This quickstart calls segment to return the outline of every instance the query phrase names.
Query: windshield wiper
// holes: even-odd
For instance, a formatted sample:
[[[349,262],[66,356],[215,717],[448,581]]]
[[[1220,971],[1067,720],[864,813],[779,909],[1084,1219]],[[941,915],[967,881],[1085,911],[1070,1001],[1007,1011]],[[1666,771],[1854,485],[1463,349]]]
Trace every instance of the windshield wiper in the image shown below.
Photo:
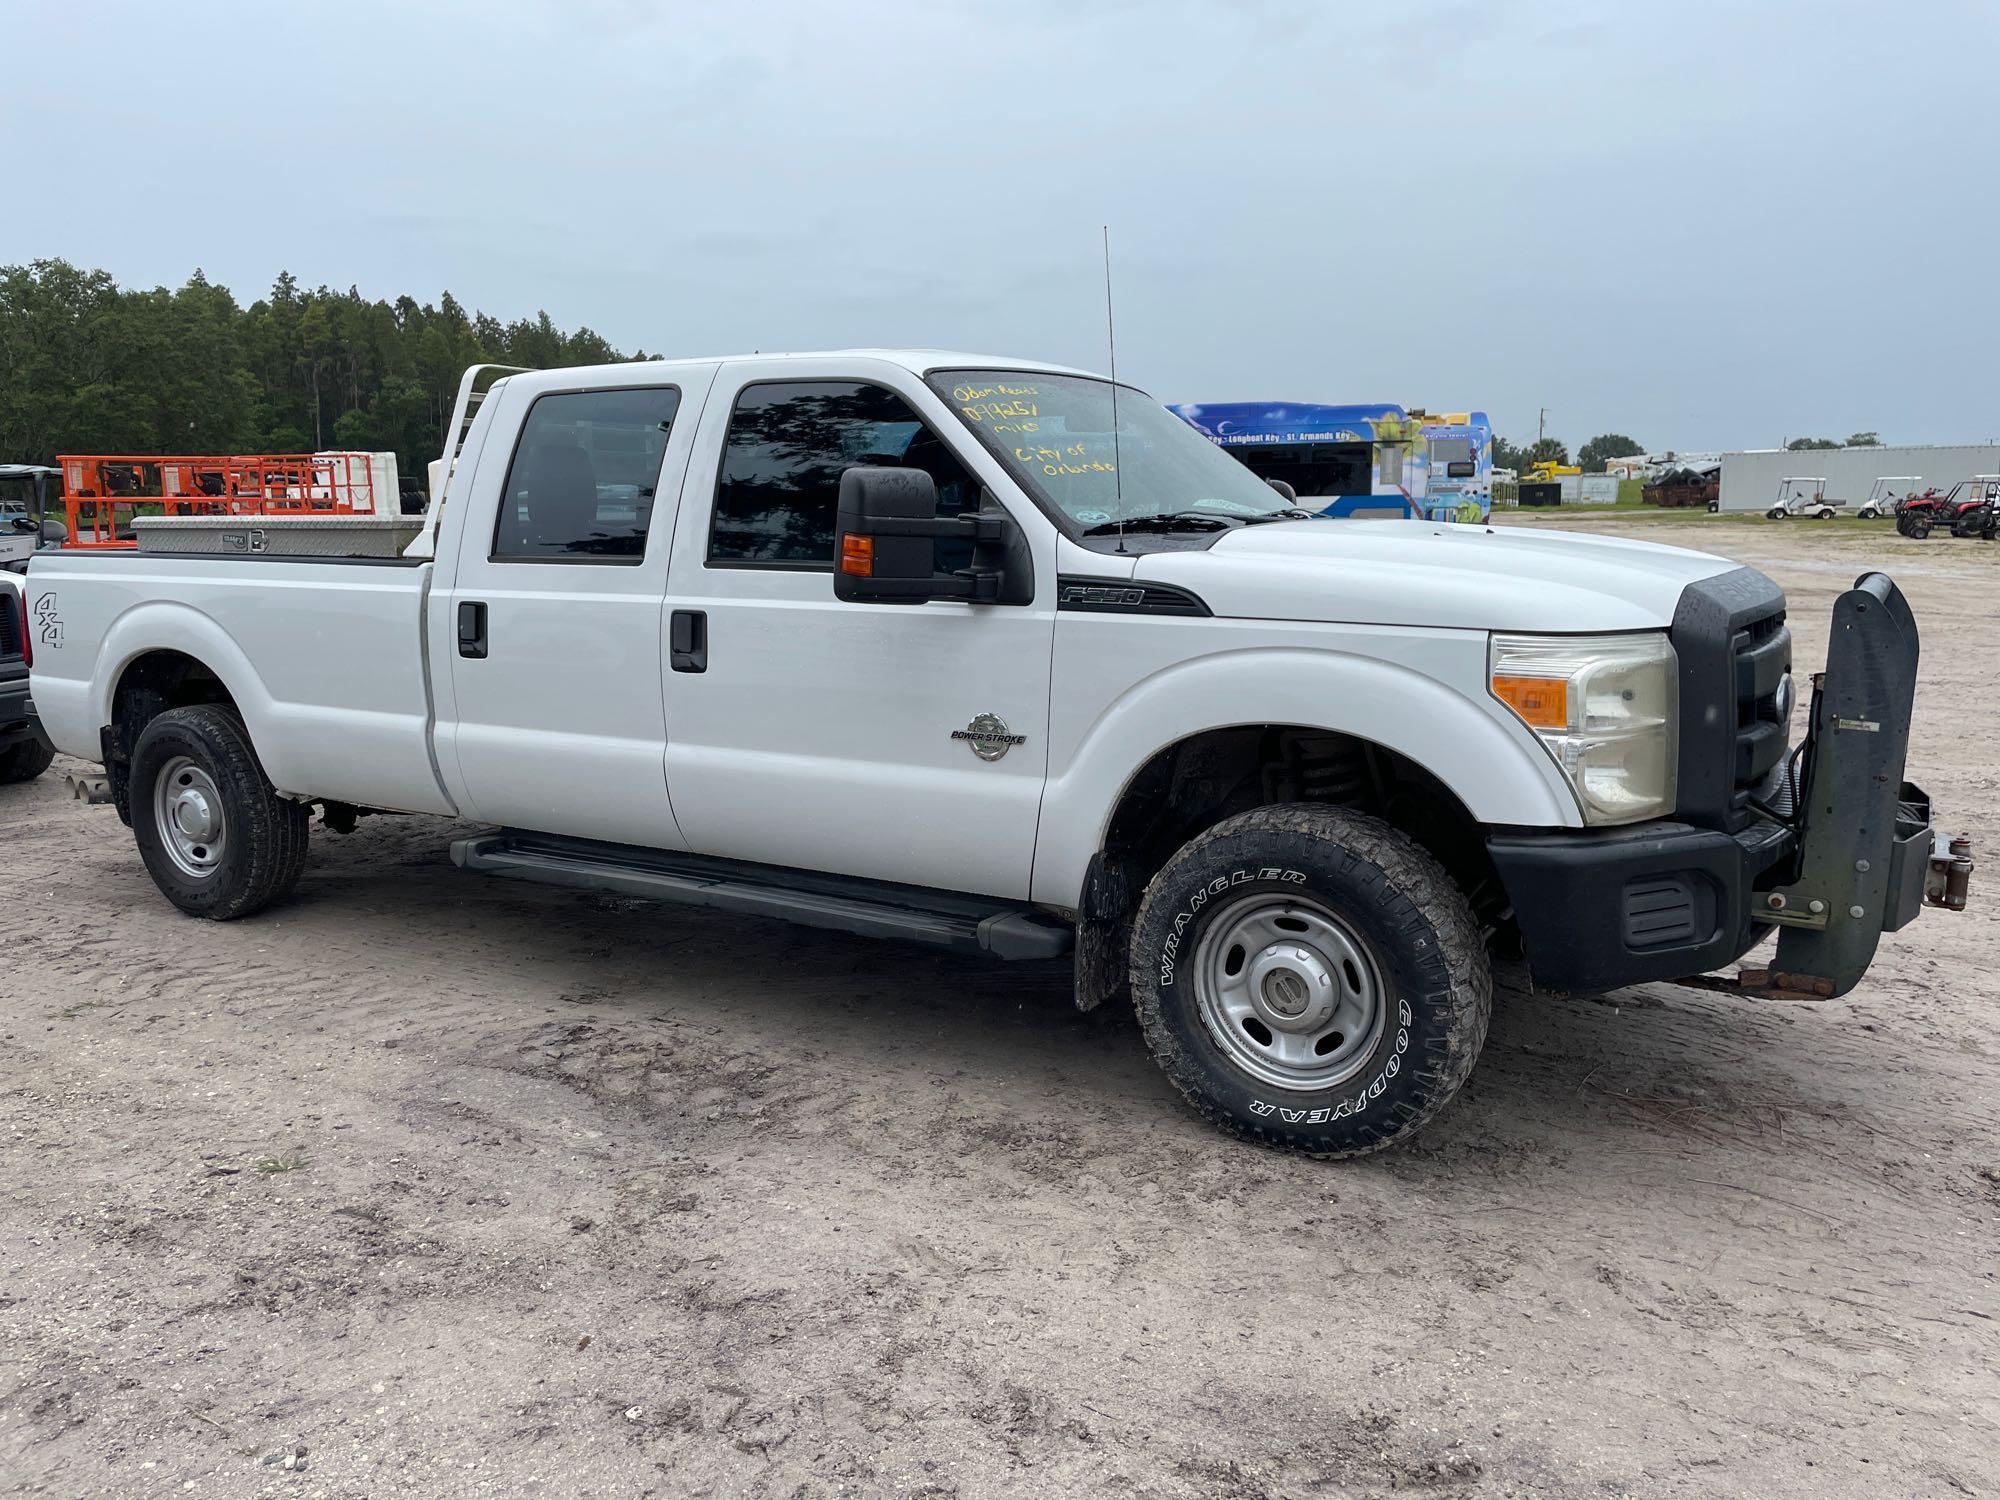
[[[1307,519],[1319,519],[1319,513],[1296,507],[1286,507],[1281,509],[1247,518],[1244,524],[1256,524],[1286,520]]]
[[[1084,536],[1114,535],[1121,531],[1166,532],[1187,530],[1206,531],[1228,529],[1242,522],[1196,510],[1181,510],[1126,518],[1122,521],[1111,521],[1086,527],[1080,534]]]

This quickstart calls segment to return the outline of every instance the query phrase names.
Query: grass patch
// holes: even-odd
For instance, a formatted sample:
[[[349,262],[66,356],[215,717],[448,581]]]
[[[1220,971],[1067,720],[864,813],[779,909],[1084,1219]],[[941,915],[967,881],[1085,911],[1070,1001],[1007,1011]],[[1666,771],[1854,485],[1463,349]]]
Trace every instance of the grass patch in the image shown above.
[[[254,1164],[254,1170],[262,1175],[270,1176],[300,1170],[310,1165],[310,1158],[300,1151],[261,1159]]]

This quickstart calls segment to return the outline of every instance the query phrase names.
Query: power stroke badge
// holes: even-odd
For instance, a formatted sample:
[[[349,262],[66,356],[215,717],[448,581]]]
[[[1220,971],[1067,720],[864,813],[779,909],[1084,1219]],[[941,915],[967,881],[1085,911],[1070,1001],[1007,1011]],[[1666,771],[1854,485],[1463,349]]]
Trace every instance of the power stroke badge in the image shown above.
[[[992,713],[982,713],[973,718],[966,728],[951,731],[951,739],[968,743],[974,754],[983,761],[991,762],[999,760],[1014,746],[1025,742],[1027,736],[1009,732],[1006,722]]]

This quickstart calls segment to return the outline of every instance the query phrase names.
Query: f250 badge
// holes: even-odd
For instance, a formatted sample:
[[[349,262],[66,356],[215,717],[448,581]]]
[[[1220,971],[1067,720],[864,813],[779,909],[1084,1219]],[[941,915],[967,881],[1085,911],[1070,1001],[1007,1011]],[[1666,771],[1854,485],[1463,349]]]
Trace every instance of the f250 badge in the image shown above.
[[[1004,720],[991,713],[981,713],[974,718],[965,729],[951,731],[952,740],[967,742],[975,755],[983,761],[992,762],[1001,759],[1011,747],[1026,742],[1026,735],[1010,733]]]

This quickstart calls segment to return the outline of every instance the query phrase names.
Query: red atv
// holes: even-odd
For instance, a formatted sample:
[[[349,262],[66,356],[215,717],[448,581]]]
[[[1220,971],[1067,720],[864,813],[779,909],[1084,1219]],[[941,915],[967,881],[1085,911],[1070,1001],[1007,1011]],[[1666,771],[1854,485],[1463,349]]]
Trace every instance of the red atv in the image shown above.
[[[2000,476],[1976,476],[1941,492],[1936,488],[1908,496],[1895,507],[1896,529],[1901,535],[1915,539],[1926,538],[1934,528],[1945,527],[1953,537],[1993,540],[2000,531]]]

